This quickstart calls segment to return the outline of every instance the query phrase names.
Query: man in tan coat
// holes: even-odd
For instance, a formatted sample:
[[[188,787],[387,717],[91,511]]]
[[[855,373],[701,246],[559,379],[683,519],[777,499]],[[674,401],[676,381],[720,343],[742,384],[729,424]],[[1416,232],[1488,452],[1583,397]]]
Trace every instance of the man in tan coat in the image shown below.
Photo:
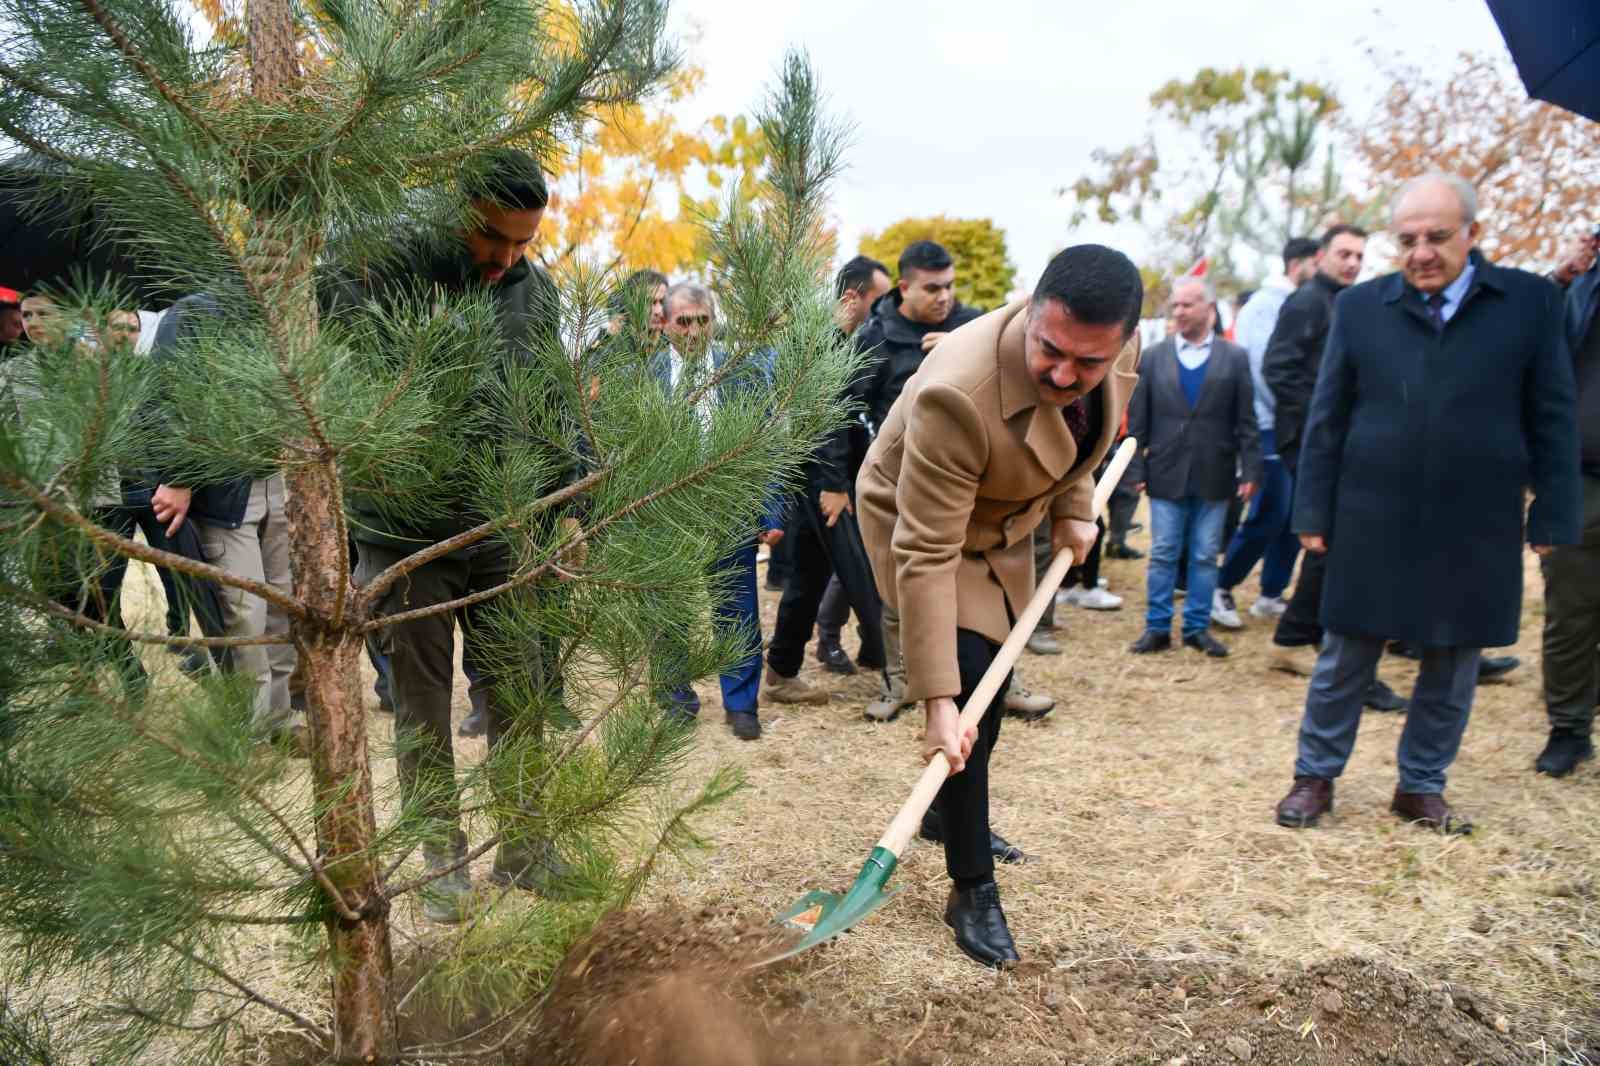
[[[935,348],[890,411],[856,482],[861,529],[881,595],[900,614],[907,698],[925,704],[925,758],[943,750],[953,769],[935,802],[953,888],[944,914],[961,950],[984,965],[998,966],[1018,959],[994,882],[994,845],[988,817],[988,761],[1000,728],[1002,700],[993,700],[977,729],[958,736],[958,716],[1034,590],[1031,531],[1048,517],[1055,547],[1082,562],[1097,536],[1092,511],[1092,472],[1112,445],[1137,377],[1137,324],[1144,290],[1137,270],[1125,256],[1101,245],[1080,245],[1054,256],[1030,299],[1015,302],[957,330]]]

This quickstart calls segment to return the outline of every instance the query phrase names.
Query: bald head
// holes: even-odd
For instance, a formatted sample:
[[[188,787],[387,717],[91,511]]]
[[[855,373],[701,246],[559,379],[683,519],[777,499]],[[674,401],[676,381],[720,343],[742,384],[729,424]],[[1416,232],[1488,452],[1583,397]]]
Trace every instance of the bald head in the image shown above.
[[[1441,292],[1463,273],[1481,228],[1476,220],[1477,196],[1471,185],[1455,175],[1431,174],[1408,181],[1397,193],[1392,203],[1392,231],[1400,252],[1402,273],[1406,281],[1425,295]]]
[[[1170,306],[1171,314],[1179,334],[1192,343],[1199,343],[1212,331],[1213,306],[1215,301],[1214,292],[1206,282],[1198,278],[1184,277],[1174,283]]]

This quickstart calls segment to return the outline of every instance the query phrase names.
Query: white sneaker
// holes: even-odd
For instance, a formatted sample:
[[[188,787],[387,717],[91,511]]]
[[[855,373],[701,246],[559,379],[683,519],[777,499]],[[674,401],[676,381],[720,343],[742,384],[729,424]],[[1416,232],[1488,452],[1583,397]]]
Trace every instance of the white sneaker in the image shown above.
[[[1214,593],[1211,615],[1211,621],[1225,629],[1234,630],[1244,629],[1244,624],[1238,614],[1232,594],[1219,588]]]
[[[1282,597],[1274,597],[1262,596],[1257,599],[1249,609],[1249,614],[1255,618],[1270,619],[1282,618],[1287,608],[1287,603]]]
[[[1057,606],[1078,606],[1082,589],[1076,585],[1071,588],[1059,589],[1055,596],[1055,602]]]
[[[1103,588],[1097,588],[1090,590],[1083,590],[1075,601],[1076,605],[1083,608],[1093,610],[1118,610],[1123,604],[1123,598],[1114,594]]]

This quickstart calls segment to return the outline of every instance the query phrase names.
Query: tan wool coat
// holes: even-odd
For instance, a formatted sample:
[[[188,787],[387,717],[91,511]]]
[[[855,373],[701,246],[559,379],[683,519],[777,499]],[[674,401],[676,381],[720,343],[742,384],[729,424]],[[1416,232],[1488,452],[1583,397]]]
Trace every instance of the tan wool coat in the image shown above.
[[[1001,643],[1035,588],[1031,533],[1046,516],[1092,521],[1092,474],[1113,444],[1136,379],[1140,348],[1135,333],[1101,383],[1104,417],[1092,453],[1080,456],[1059,409],[1041,401],[1036,382],[1025,366],[1024,333],[1028,301],[1024,298],[955,330],[932,351],[891,410],[869,452],[857,481],[857,509],[863,538],[883,601],[898,610],[909,701],[960,694],[955,632],[962,627]]]

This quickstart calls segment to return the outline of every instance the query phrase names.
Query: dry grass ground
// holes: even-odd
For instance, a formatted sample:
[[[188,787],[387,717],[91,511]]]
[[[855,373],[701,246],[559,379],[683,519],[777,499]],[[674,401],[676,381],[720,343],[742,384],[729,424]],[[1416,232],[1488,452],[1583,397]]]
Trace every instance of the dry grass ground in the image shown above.
[[[1038,725],[1005,724],[993,772],[993,824],[1036,859],[999,873],[1007,913],[1025,959],[1073,974],[1115,964],[1272,974],[1351,954],[1475,993],[1509,1020],[1512,1041],[1529,1062],[1576,1062],[1600,1033],[1600,771],[1592,763],[1561,782],[1534,776],[1530,765],[1544,738],[1539,656],[1542,586],[1530,555],[1519,668],[1506,683],[1482,686],[1448,795],[1479,824],[1470,838],[1446,838],[1400,825],[1387,812],[1402,716],[1369,714],[1338,794],[1338,813],[1317,830],[1294,832],[1273,825],[1271,808],[1289,783],[1304,682],[1265,668],[1268,623],[1223,636],[1234,655],[1217,662],[1184,650],[1142,658],[1124,652],[1142,628],[1144,563],[1108,561],[1104,573],[1127,604],[1114,614],[1063,608],[1057,615],[1067,654],[1022,662],[1027,685],[1060,698],[1056,713]],[[828,707],[764,707],[765,739],[739,743],[723,728],[715,682],[699,686],[705,704],[694,773],[731,761],[747,769],[750,788],[704,824],[716,847],[701,863],[664,872],[648,901],[774,914],[806,890],[847,884],[916,776],[919,729],[913,714],[885,726],[861,720],[874,677],[834,678],[808,660],[805,676],[833,690]],[[939,917],[947,886],[938,849],[918,842],[895,875],[901,896],[854,932],[770,984],[764,994],[873,1026],[903,1027],[913,1043],[961,999],[1000,988],[1025,999],[1027,975],[996,978],[959,955]],[[1018,1027],[987,1053],[994,1062],[1113,1062],[1152,1044],[1148,1035],[1064,1050],[1049,1019],[1023,1005]],[[302,989],[284,955],[279,990],[315,1011],[317,985]],[[1382,675],[1404,695],[1415,667],[1386,659]],[[266,940],[242,946],[270,971],[280,953]],[[150,571],[134,574],[135,595],[161,595]],[[1239,590],[1241,612],[1255,596],[1253,579]],[[762,593],[768,632],[777,597]],[[409,915],[402,920],[411,935],[431,935]],[[468,758],[482,751],[477,742],[459,742]],[[389,719],[373,715],[381,740]]]

